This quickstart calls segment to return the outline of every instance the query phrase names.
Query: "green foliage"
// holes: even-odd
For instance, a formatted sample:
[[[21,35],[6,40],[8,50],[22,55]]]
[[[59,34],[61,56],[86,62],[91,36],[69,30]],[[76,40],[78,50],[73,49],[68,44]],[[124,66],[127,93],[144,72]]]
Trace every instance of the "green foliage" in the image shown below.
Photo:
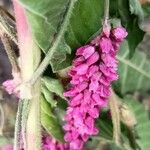
[[[145,17],[149,17],[150,15],[150,3],[145,3],[147,4],[142,5],[143,10],[145,15]]]
[[[63,142],[63,131],[60,124],[58,117],[56,113],[54,113],[55,108],[59,105],[60,102],[58,101],[62,101],[66,98],[63,95],[64,90],[62,84],[59,80],[53,78],[47,77],[43,77],[42,80],[42,89],[41,106],[41,122],[43,126],[50,135],[51,135],[58,140],[62,142]],[[57,102],[56,97],[55,95],[59,96],[58,100]]]
[[[103,16],[104,8],[104,1],[100,0],[86,1],[88,0],[78,0],[71,14],[70,22],[66,30],[65,34],[61,38],[61,42],[58,44],[56,49],[51,58],[50,64],[51,64],[53,71],[57,71],[61,69],[65,68],[70,65],[71,59],[69,55],[73,50],[81,45],[84,45],[88,40],[93,35],[100,29]],[[63,26],[69,5],[69,1],[67,0],[56,1],[50,0],[38,1],[40,0],[20,0],[20,1],[28,11],[28,16],[30,25],[36,41],[40,48],[46,53],[51,46],[54,45],[56,37],[58,36],[60,30]],[[128,32],[128,40],[130,51],[130,57],[133,53],[138,43],[142,40],[144,33],[145,32],[141,31],[138,25],[138,17],[141,21],[143,18],[143,12],[140,5],[138,0],[132,0],[134,1],[126,0],[116,0],[111,2],[110,16],[116,17],[120,18],[123,25],[127,28]]]
[[[129,0],[129,5],[131,13],[132,14],[137,15],[138,16],[140,21],[142,21],[144,18],[144,13],[141,5],[139,0]]]
[[[72,47],[71,48],[75,48],[82,44],[83,44],[89,39],[91,35],[97,31],[100,27],[101,23],[101,19],[103,12],[103,1],[99,0],[88,1],[84,0],[78,0],[73,12],[71,12],[72,14],[71,20],[64,37],[62,37],[61,42],[56,49],[55,53],[51,56],[51,64],[53,71],[56,71],[64,68],[70,65],[70,56],[66,57],[66,54],[71,52],[70,45]],[[24,0],[20,0],[20,1],[25,7],[28,11],[28,16],[32,31],[35,37],[35,39],[37,43],[44,52],[46,53],[49,48],[54,44],[55,40],[55,39],[58,35],[59,31],[62,27],[62,25],[65,20],[66,11],[68,10],[69,2],[68,0],[55,1],[51,0],[46,0],[38,2],[40,1],[38,0],[34,1]]]
[[[41,123],[42,125],[48,133],[56,139],[62,142],[63,142],[63,131],[58,121],[57,116],[54,115],[52,111],[51,105],[47,102],[43,96],[41,98]]]
[[[150,123],[147,112],[145,111],[144,106],[137,101],[136,102],[133,98],[129,97],[126,97],[124,100],[124,101],[130,108],[132,112],[133,110],[133,112],[135,116],[137,121],[137,125],[135,126],[135,130],[136,132],[134,133],[138,135],[135,135],[136,139],[136,142],[140,148],[137,147],[137,149],[144,150],[149,150],[150,144],[149,139],[150,141],[150,132],[148,132],[150,127]]]
[[[62,83],[57,79],[52,78],[48,77],[43,77],[42,80],[43,84],[47,89],[49,91],[43,90],[45,91],[43,91],[45,94],[44,93],[45,97],[48,91],[55,93],[57,95],[64,99],[66,98],[63,96],[64,89]]]
[[[150,62],[144,53],[137,50],[132,58],[133,59],[130,59],[128,58],[129,48],[127,41],[125,41],[122,45],[118,55],[117,58],[119,61],[119,69],[118,71],[119,75],[119,79],[118,81],[114,83],[115,87],[114,89],[119,93],[124,94],[128,92],[133,92],[137,90],[145,91],[149,89],[150,81]]]
[[[118,13],[121,19],[122,24],[127,28],[128,34],[127,40],[128,42],[130,52],[129,55],[130,57],[134,55],[135,49],[141,40],[143,39],[144,33],[139,27],[139,21],[143,20],[144,15],[138,0],[129,0],[131,1],[125,0],[117,0],[118,5],[117,10],[118,8]]]

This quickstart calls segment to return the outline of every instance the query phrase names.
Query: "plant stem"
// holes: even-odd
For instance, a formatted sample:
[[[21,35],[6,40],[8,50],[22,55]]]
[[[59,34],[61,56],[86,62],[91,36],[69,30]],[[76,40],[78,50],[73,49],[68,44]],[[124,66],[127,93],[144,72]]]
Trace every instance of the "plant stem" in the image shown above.
[[[15,129],[14,138],[14,150],[19,150],[20,146],[20,142],[21,138],[20,140],[21,136],[21,128],[22,114],[23,102],[24,101],[20,100],[18,105],[18,109],[16,117]]]
[[[26,137],[26,127],[29,113],[30,105],[30,100],[28,99],[24,99],[23,101],[22,116],[22,120],[21,124],[22,130],[22,136],[24,148],[25,150],[27,148]]]
[[[15,72],[19,72],[20,71],[17,60],[17,57],[11,45],[11,42],[7,34],[6,33],[2,33],[1,35],[1,39],[5,49],[8,56],[8,58],[12,66],[12,70]]]
[[[0,27],[1,31],[2,31],[8,35],[14,42],[16,44],[18,44],[17,40],[16,31],[15,27],[13,26],[14,24],[14,19],[13,21],[12,17],[8,12],[4,11],[4,10],[1,6],[0,8]]]
[[[0,122],[1,120],[0,125],[0,136],[3,135],[3,129],[5,121],[5,117],[3,108],[1,104],[0,105],[0,115],[1,113],[0,118]]]
[[[120,114],[119,109],[118,105],[119,107],[117,100],[117,98],[114,92],[112,90],[112,95],[109,99],[110,112],[111,112],[113,127],[113,135],[114,143],[115,141],[116,145],[120,145],[120,131],[121,133],[120,128]]]
[[[105,0],[104,13],[103,27],[103,28],[108,26],[109,13],[109,9],[110,1],[109,0]]]
[[[23,6],[21,5],[20,4],[18,0],[13,0],[14,10],[15,14],[17,31],[18,39],[18,43],[20,55],[20,66],[22,83],[20,86],[20,96],[23,101],[23,105],[22,110],[20,113],[22,121],[21,124],[22,129],[23,137],[25,148],[27,150],[41,150],[41,132],[40,115],[40,110],[38,106],[39,104],[40,106],[40,79],[37,81],[39,84],[35,84],[31,86],[30,84],[26,83],[31,77],[35,69],[39,65],[40,59],[40,50],[35,43],[33,39],[33,37],[31,33],[29,23],[27,17],[27,13]],[[15,142],[17,142],[17,139],[15,139]],[[18,125],[21,123],[19,122],[20,123],[16,125]]]
[[[58,35],[52,46],[47,53],[45,57],[38,68],[37,69],[32,76],[29,82],[29,83],[34,84],[36,81],[42,74],[50,62],[51,59],[55,51],[59,45],[64,34],[69,23],[70,18],[72,13],[72,11],[74,7],[75,3],[78,0],[71,0],[69,5],[68,10],[64,19],[64,23],[63,21],[61,28],[60,26],[60,30],[57,35]]]

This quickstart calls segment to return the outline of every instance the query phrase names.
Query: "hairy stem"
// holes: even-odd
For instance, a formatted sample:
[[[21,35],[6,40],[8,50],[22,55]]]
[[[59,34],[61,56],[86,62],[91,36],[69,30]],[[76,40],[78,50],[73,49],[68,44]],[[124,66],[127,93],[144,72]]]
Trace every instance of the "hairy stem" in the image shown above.
[[[18,44],[17,39],[15,26],[14,28],[14,21],[11,15],[7,12],[1,7],[0,8],[0,27],[1,31],[2,31],[8,35],[14,42],[16,44]]]
[[[1,104],[0,105],[0,136],[3,135],[3,129],[5,121],[5,117],[3,108]]]
[[[45,57],[38,68],[37,69],[32,76],[32,77],[29,82],[29,83],[34,84],[37,80],[42,74],[50,62],[51,59],[55,51],[59,45],[64,34],[69,23],[69,22],[73,8],[74,8],[75,2],[78,0],[71,0],[69,5],[68,10],[64,19],[64,22],[63,22],[59,32],[58,33],[56,39],[53,44],[52,46],[47,53]]]
[[[17,57],[12,47],[11,42],[7,34],[6,33],[2,33],[1,35],[1,39],[5,49],[8,56],[8,58],[11,64],[13,72],[14,71],[15,72],[19,72],[20,70],[19,65],[18,67]]]
[[[26,127],[29,113],[30,105],[30,100],[28,99],[24,99],[23,101],[22,116],[22,120],[21,124],[22,130],[22,137],[23,141],[24,149],[27,149],[27,145],[26,140],[27,136],[26,138]]]
[[[118,145],[120,145],[120,132],[121,134],[120,127],[120,117],[119,106],[117,100],[117,98],[113,91],[112,90],[112,95],[109,99],[110,112],[111,112],[113,127],[113,136],[114,142]]]
[[[20,100],[18,105],[18,109],[16,117],[15,129],[14,138],[14,150],[19,150],[20,149],[20,145],[21,141],[20,143],[21,133],[21,124],[22,114],[23,102],[24,101]]]
[[[20,87],[20,96],[22,100],[23,98],[23,105],[21,115],[22,120],[21,124],[22,130],[21,128],[23,139],[24,145],[26,150],[41,150],[41,135],[40,128],[41,130],[40,119],[40,110],[38,106],[40,105],[40,79],[39,81],[37,81],[39,84],[35,84],[31,86],[31,85],[27,83],[31,77],[35,69],[39,65],[40,57],[40,51],[34,41],[31,33],[29,24],[27,19],[26,10],[19,4],[18,0],[13,0],[14,10],[15,11],[16,23],[18,38],[18,43],[20,55],[20,66],[21,73],[22,83]]]

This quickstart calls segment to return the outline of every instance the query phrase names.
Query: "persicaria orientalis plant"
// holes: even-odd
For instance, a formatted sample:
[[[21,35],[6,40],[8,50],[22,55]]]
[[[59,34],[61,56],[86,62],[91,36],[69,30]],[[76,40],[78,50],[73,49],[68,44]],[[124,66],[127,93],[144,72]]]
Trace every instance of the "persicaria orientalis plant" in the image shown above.
[[[39,1],[12,0],[15,18],[15,28],[12,33],[11,25],[4,24],[4,31],[0,32],[1,37],[12,66],[12,75],[13,79],[7,80],[2,83],[3,87],[8,93],[16,96],[18,100],[18,111],[17,111],[13,146],[9,145],[3,148],[3,150],[84,150],[89,142],[101,135],[101,128],[97,125],[97,121],[103,121],[101,117],[104,109],[109,113],[108,119],[112,124],[113,131],[112,136],[113,141],[117,146],[121,146],[121,129],[120,120],[127,126],[129,135],[134,139],[133,133],[136,122],[134,116],[120,100],[117,95],[122,96],[112,85],[115,81],[119,80],[118,67],[119,60],[118,53],[122,44],[126,44],[127,40],[131,39],[131,29],[129,30],[129,25],[125,25],[121,22],[113,23],[114,20],[109,18],[109,0],[105,0],[103,16],[102,22],[97,33],[95,34],[97,27],[93,30],[92,18],[87,21],[84,12],[79,6],[90,4],[94,5],[98,3],[97,0],[93,2],[84,2],[78,0],[62,1],[56,5],[54,1],[48,0],[39,2]],[[11,46],[13,40],[18,47],[19,51],[19,59],[15,54]],[[136,70],[135,65],[130,64],[129,60],[125,60],[126,55],[124,53],[122,63],[126,63]],[[89,29],[89,33],[81,35],[81,31],[74,28],[81,28],[83,32]],[[136,12],[140,12],[139,9],[133,9],[132,14],[134,11],[133,19]],[[117,16],[122,17],[121,11],[116,11]],[[141,74],[147,76],[144,71],[137,69]],[[82,18],[85,22],[80,23],[80,10]],[[129,142],[132,146],[132,148],[136,147],[136,143]],[[130,9],[134,6],[130,1]],[[74,19],[78,14],[79,20]],[[55,5],[49,10],[50,5]],[[0,20],[0,24],[4,22]],[[129,39],[125,38],[129,35]],[[94,10],[96,15],[97,10]],[[129,120],[134,120],[129,123]],[[130,49],[130,42],[128,46]],[[141,83],[143,79],[141,76]],[[97,6],[93,8],[99,8]]]

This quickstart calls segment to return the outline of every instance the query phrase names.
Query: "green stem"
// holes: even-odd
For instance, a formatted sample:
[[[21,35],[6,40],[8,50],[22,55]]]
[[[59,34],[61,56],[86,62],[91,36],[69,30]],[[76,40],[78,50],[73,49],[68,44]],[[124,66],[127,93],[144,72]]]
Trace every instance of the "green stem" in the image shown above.
[[[3,108],[1,104],[0,105],[0,115],[1,113],[0,118],[0,122],[1,120],[0,125],[0,136],[3,135],[3,130],[5,122],[5,117]]]
[[[22,120],[21,124],[22,130],[22,137],[24,145],[24,149],[26,149],[27,145],[26,140],[26,128],[28,117],[30,106],[30,100],[28,99],[24,99],[23,101],[22,116]]]
[[[69,23],[70,18],[72,13],[72,11],[74,7],[75,3],[78,0],[71,0],[69,5],[68,10],[64,19],[64,22],[63,22],[59,32],[58,33],[56,39],[53,44],[52,46],[47,53],[45,57],[38,68],[37,69],[32,76],[29,82],[29,83],[34,84],[37,80],[43,73],[46,68],[50,62],[51,59],[55,51],[58,47],[64,34]]]
[[[108,26],[109,13],[109,9],[110,1],[109,0],[105,0],[104,13],[103,27],[103,28],[107,26]]]

